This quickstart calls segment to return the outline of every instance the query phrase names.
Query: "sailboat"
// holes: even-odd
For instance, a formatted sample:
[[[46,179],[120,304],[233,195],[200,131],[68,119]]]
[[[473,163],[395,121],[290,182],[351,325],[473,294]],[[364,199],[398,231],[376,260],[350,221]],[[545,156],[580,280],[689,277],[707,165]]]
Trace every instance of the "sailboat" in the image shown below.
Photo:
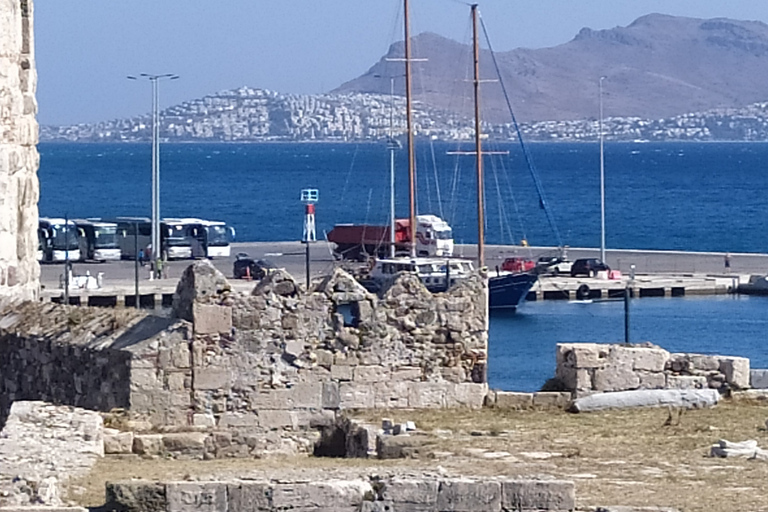
[[[478,267],[484,267],[484,186],[482,140],[480,117],[480,88],[479,65],[479,51],[477,17],[477,4],[473,4],[471,8],[473,32],[474,88],[475,138],[475,147],[477,170],[478,260]],[[490,275],[488,280],[489,296],[489,306],[490,310],[499,309],[514,310],[524,302],[530,290],[538,279],[538,274],[531,272],[520,272],[496,271],[496,275]]]

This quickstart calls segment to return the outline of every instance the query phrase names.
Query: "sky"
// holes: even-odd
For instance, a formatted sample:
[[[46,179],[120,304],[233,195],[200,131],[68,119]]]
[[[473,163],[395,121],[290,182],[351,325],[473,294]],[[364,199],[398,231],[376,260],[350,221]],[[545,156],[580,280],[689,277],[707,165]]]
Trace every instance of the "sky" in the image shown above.
[[[151,110],[151,84],[128,80],[127,75],[176,73],[180,79],[160,84],[160,108],[166,107],[223,90],[246,86],[288,93],[310,94],[326,92],[364,73],[384,55],[391,44],[402,39],[402,0],[52,0],[35,0],[35,39],[40,123],[57,125],[95,122],[144,114]],[[768,1],[758,0],[478,0],[479,9],[496,51],[557,46],[571,40],[581,28],[604,29],[627,25],[639,17],[653,12],[700,18],[724,17],[768,22]],[[463,42],[468,42],[469,4],[455,0],[410,0],[412,34],[429,31]]]

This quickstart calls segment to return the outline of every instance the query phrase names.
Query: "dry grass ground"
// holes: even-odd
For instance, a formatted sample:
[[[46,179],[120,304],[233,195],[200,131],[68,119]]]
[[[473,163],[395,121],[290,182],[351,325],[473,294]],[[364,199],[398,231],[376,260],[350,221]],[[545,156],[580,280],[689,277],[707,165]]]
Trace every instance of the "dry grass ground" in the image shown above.
[[[657,409],[579,414],[542,410],[508,411],[493,410],[469,411],[368,412],[358,418],[378,423],[384,415],[397,421],[414,420],[420,430],[430,433],[435,443],[431,454],[421,459],[392,461],[295,458],[256,460],[203,461],[143,460],[136,458],[104,459],[84,481],[76,482],[83,505],[97,505],[103,503],[104,482],[134,478],[156,480],[253,477],[268,478],[325,478],[426,471],[451,475],[520,477],[544,475],[575,481],[578,507],[599,505],[668,506],[687,511],[768,511],[768,462],[739,459],[716,459],[708,457],[709,447],[719,439],[734,441],[756,439],[761,447],[768,448],[768,434],[765,430],[768,405],[752,401],[724,401],[714,409],[686,411],[678,422],[665,426],[669,413],[666,409]]]

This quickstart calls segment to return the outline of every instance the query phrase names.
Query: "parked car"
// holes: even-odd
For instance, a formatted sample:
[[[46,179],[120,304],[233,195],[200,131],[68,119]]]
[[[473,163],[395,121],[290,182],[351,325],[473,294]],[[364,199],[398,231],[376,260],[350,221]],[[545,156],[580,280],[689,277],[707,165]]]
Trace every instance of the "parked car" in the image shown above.
[[[568,274],[571,272],[572,262],[558,256],[543,256],[538,259],[536,266],[536,270],[539,274],[548,275],[555,275]]]
[[[573,262],[570,272],[570,276],[575,277],[581,275],[591,277],[595,276],[598,271],[606,271],[610,272],[610,267],[599,259],[595,258],[586,258],[584,259],[578,259]]]
[[[233,265],[233,277],[237,279],[251,279],[260,280],[272,271],[277,268],[272,262],[263,259],[257,260],[252,259],[245,253],[237,253],[236,260]]]
[[[515,257],[511,257],[505,259],[502,264],[501,269],[505,271],[514,272],[526,272],[530,271],[534,269],[536,265],[533,261],[525,258]]]

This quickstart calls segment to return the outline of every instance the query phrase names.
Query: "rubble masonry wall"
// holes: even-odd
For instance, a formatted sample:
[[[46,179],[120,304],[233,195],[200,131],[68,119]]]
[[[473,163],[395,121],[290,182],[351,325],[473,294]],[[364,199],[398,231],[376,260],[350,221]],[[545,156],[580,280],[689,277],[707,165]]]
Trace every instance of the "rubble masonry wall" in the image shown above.
[[[37,80],[34,58],[33,17],[33,0],[0,0],[0,308],[4,302],[36,299],[39,292],[39,267],[36,256],[37,242],[39,184],[37,176],[39,157],[36,147],[38,139],[38,127],[35,117],[37,110],[35,95]]]

